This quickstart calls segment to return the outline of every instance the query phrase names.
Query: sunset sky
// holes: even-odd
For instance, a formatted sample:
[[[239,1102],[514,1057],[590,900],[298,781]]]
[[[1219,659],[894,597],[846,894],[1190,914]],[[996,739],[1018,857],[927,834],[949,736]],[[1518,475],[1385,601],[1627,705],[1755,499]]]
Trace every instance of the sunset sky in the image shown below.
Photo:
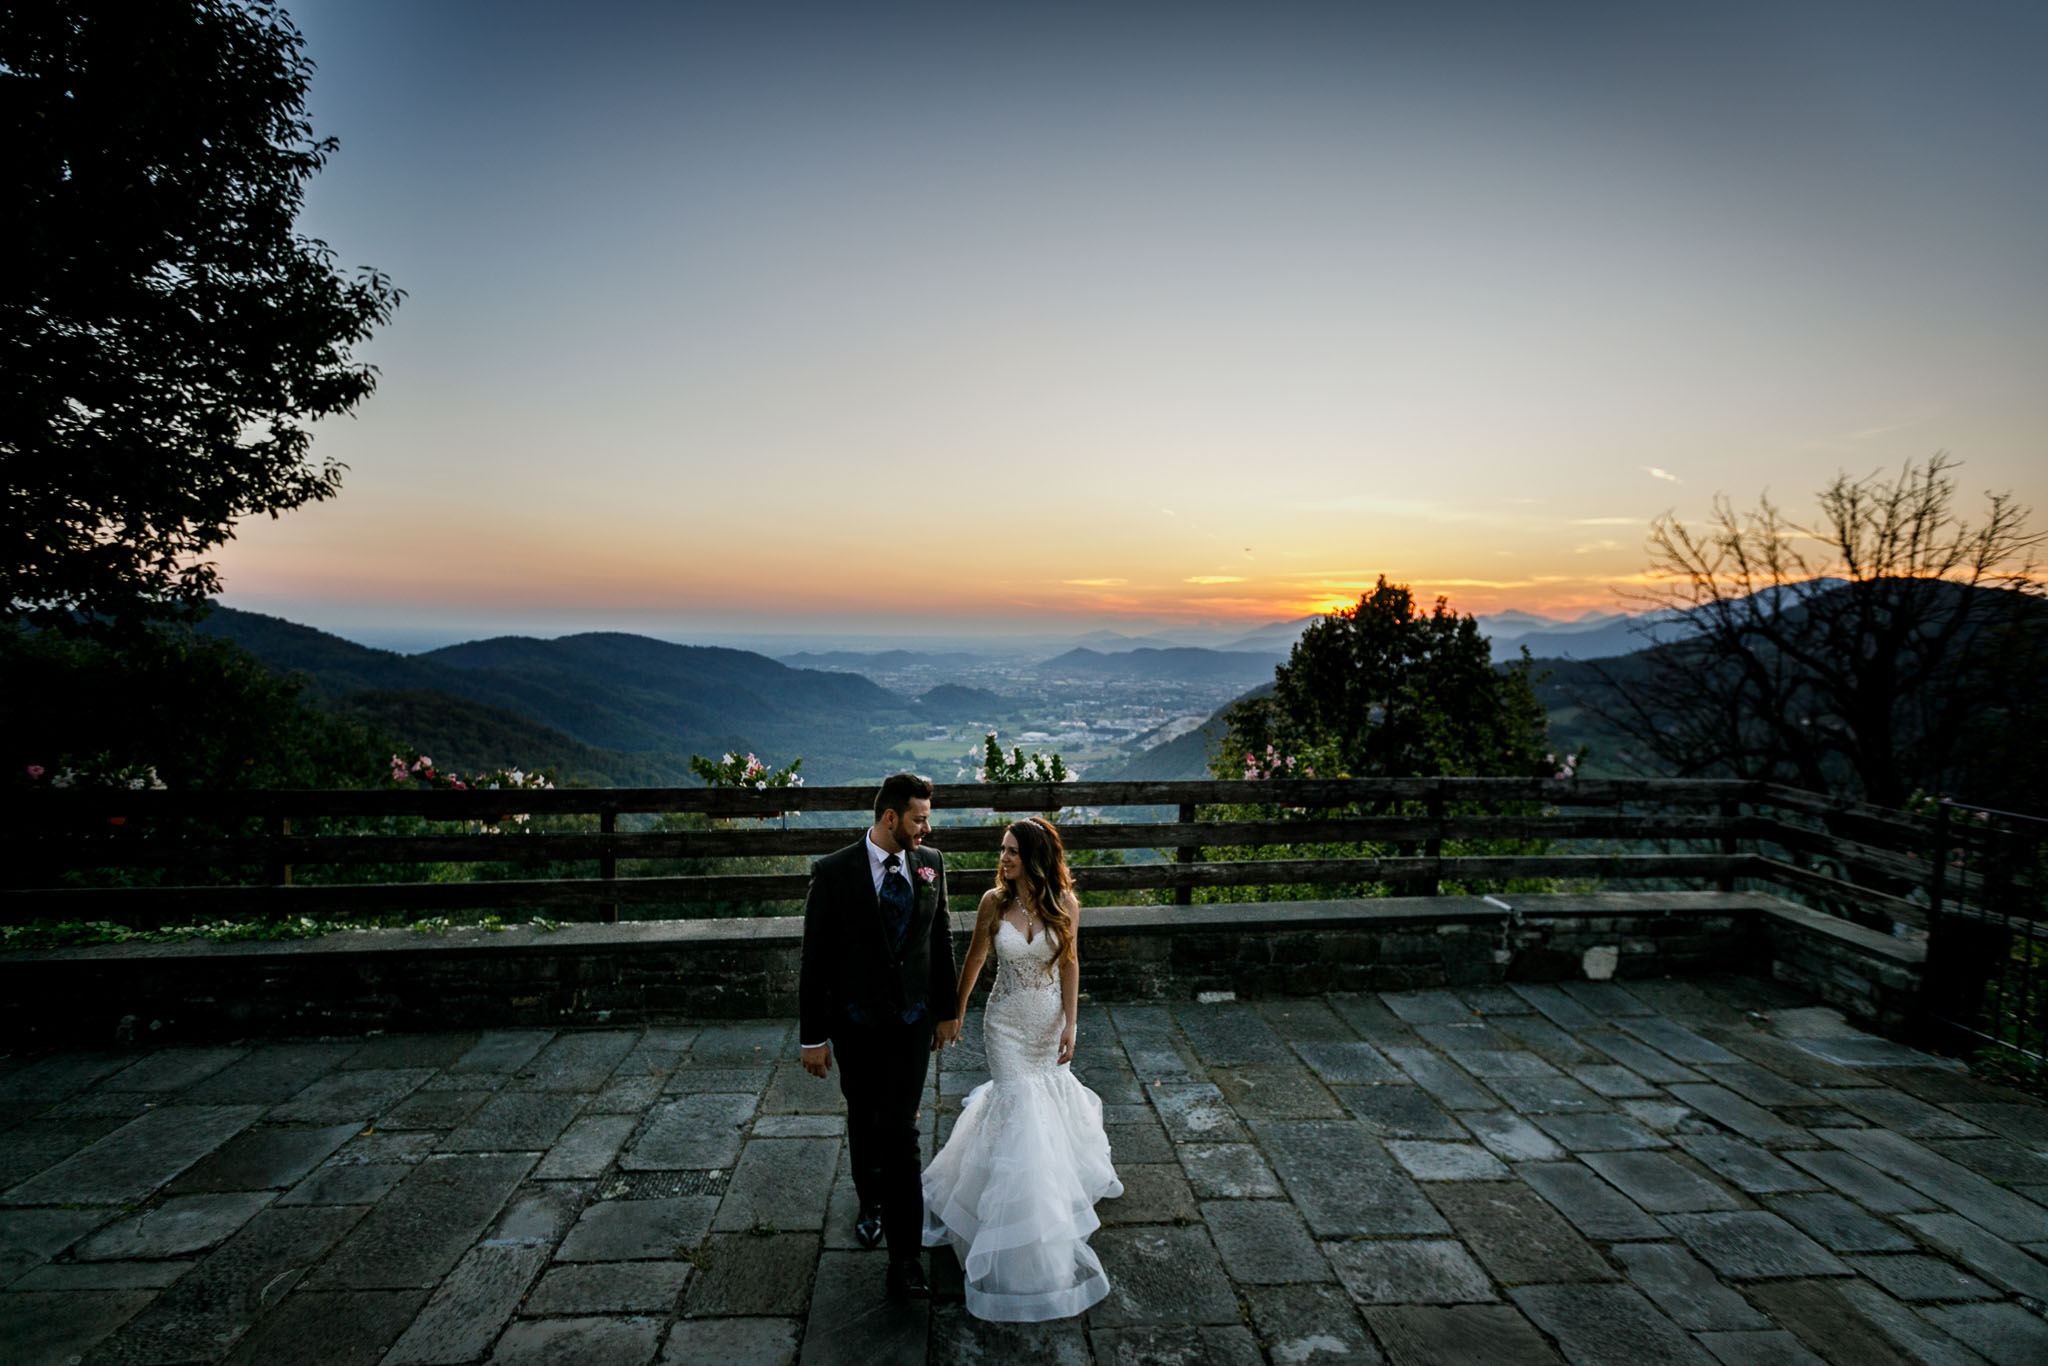
[[[366,354],[384,378],[358,416],[318,426],[316,450],[351,467],[338,500],[246,527],[220,557],[232,603],[359,635],[632,628],[683,640],[812,628],[879,635],[1266,622],[1353,598],[1381,572],[1474,610],[1605,611],[1642,567],[1646,519],[1768,491],[1801,512],[1826,480],[1952,451],[1968,498],[2007,488],[2048,518],[2048,5],[2026,3],[1502,4],[536,4],[308,0],[289,6],[319,67],[309,105],[341,150],[313,184],[301,230],[391,274],[410,298]]]

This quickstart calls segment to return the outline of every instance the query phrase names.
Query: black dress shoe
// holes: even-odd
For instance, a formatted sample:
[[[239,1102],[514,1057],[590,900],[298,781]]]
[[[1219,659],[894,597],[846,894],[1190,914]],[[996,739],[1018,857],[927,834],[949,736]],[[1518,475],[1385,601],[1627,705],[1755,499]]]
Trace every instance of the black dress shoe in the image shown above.
[[[887,1292],[893,1298],[928,1298],[931,1292],[921,1258],[914,1256],[908,1258],[892,1259],[887,1276]]]
[[[883,1237],[882,1211],[879,1205],[862,1206],[855,1224],[856,1241],[863,1250],[872,1250],[881,1244]]]

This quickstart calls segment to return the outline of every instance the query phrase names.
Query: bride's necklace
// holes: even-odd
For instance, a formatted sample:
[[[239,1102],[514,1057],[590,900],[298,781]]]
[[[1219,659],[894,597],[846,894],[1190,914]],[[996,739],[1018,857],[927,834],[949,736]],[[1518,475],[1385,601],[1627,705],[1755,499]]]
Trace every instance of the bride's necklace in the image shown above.
[[[1023,903],[1019,897],[1012,904],[1024,918],[1025,923],[1021,926],[1010,920],[1007,911],[1004,916],[1005,922],[1025,938],[1027,945],[1034,944],[1038,933],[1042,932],[1042,922]]]

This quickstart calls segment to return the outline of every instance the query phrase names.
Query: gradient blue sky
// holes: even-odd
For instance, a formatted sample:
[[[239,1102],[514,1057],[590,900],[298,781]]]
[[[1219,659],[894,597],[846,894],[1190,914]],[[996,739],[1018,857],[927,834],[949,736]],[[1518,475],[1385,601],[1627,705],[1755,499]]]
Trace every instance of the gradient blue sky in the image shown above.
[[[316,449],[351,466],[339,500],[246,528],[220,558],[233,603],[339,629],[566,630],[618,625],[686,639],[754,629],[990,630],[1271,620],[1352,597],[1382,572],[1474,611],[1603,609],[1642,567],[1646,519],[1769,491],[1798,509],[1839,469],[1862,473],[1951,450],[1966,490],[2007,489],[2048,510],[2048,7],[2038,3],[1189,5],[535,4],[305,0],[290,8],[319,67],[310,109],[342,149],[312,187],[302,229],[391,274],[411,297],[366,353],[384,379],[359,416],[321,425]]]

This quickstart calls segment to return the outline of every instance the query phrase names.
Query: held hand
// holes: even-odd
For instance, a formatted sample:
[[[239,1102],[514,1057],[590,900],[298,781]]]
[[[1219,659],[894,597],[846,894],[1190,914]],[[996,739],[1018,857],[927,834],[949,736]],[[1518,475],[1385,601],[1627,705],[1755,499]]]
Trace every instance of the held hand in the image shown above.
[[[957,1041],[961,1026],[961,1020],[957,1019],[941,1021],[936,1025],[932,1048],[934,1052],[940,1051],[948,1045]]]
[[[804,1070],[811,1075],[821,1079],[826,1077],[832,1066],[832,1055],[829,1043],[816,1046],[802,1048],[800,1058]]]
[[[1074,1053],[1076,1041],[1076,1026],[1069,1022],[1062,1030],[1059,1037],[1059,1046],[1056,1064],[1063,1065],[1071,1062]]]

